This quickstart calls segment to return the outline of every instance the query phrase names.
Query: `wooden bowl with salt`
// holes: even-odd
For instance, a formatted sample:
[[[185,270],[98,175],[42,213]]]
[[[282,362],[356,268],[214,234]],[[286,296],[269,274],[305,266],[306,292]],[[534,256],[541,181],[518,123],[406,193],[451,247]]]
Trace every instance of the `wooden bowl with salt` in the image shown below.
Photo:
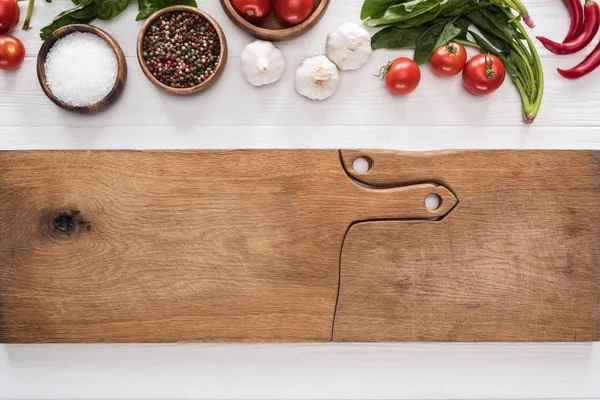
[[[61,108],[80,113],[94,113],[102,110],[115,102],[122,93],[127,79],[127,64],[126,59],[122,50],[118,43],[107,33],[101,29],[91,25],[77,24],[71,24],[58,29],[51,34],[43,43],[38,54],[37,61],[37,74],[39,82],[44,92],[49,99]],[[104,40],[114,52],[117,60],[117,75],[115,83],[110,92],[102,99],[96,103],[84,106],[74,106],[69,104],[55,96],[48,84],[46,77],[45,65],[48,54],[57,41],[75,32],[89,33],[94,34]]]
[[[267,19],[259,24],[254,24],[244,19],[234,8],[232,4],[232,0],[220,0],[222,6],[225,12],[235,25],[247,33],[259,39],[275,42],[276,41],[285,41],[294,39],[306,33],[318,23],[324,15],[331,0],[314,0],[314,5],[313,12],[308,19],[300,24],[294,26],[290,26],[280,21],[275,12],[272,12]]]
[[[206,90],[211,86],[220,78],[224,71],[227,63],[228,55],[228,49],[226,37],[222,29],[216,20],[212,16],[196,7],[180,5],[176,5],[161,9],[150,16],[143,25],[139,33],[137,40],[137,55],[140,66],[147,78],[156,86],[168,93],[182,96],[194,94]],[[188,12],[198,15],[214,27],[220,43],[220,53],[218,57],[217,66],[214,72],[203,82],[190,87],[178,88],[167,85],[155,77],[146,63],[144,56],[144,40],[147,30],[164,14],[175,12]]]

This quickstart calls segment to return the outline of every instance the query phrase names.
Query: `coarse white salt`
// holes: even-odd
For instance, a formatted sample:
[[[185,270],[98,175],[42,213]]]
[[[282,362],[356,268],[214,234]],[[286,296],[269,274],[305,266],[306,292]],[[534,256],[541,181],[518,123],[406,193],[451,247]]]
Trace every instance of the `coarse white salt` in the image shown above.
[[[93,105],[107,96],[113,88],[117,79],[118,71],[118,64],[116,56],[109,44],[102,38],[92,33],[84,32],[74,32],[58,40],[47,54],[45,65],[45,74],[48,87],[55,97],[71,106],[78,107]]]

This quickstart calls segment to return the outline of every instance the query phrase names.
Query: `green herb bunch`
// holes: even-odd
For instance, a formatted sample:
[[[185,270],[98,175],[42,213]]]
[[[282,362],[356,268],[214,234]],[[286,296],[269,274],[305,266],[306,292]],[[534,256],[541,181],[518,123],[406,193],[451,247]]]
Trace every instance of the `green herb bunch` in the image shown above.
[[[435,49],[453,40],[498,56],[505,65],[521,95],[523,108],[523,117],[526,123],[532,123],[540,108],[544,87],[544,76],[539,56],[520,19],[531,27],[535,26],[526,8],[519,0],[366,0],[362,8],[361,17],[367,26],[377,27],[388,26],[373,36],[372,43],[374,49],[385,48],[392,49],[415,48],[414,60],[419,64],[427,63]]]

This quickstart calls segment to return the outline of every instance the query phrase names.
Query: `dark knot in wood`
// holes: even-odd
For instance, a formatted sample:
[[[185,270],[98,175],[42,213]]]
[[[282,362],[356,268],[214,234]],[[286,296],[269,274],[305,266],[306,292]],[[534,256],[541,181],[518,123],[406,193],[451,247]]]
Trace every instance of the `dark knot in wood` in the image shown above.
[[[63,234],[70,235],[79,231],[84,232],[91,230],[91,223],[84,218],[80,211],[73,209],[61,209],[63,210],[53,211],[48,213],[42,217],[42,225],[47,233],[52,235]]]
[[[68,232],[72,231],[75,227],[75,223],[73,215],[70,215],[66,213],[63,213],[58,216],[54,218],[53,223],[55,231]]]

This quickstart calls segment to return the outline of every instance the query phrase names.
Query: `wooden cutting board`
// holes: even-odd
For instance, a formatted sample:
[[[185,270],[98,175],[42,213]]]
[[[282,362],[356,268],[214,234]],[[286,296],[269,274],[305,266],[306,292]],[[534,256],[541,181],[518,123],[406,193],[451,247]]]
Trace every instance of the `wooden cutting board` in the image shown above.
[[[49,342],[257,342],[425,340],[599,340],[600,226],[600,153],[547,151],[525,152],[474,151],[470,152],[414,153],[373,151],[300,150],[296,151],[34,152],[0,152],[0,342],[15,343]],[[362,175],[352,168],[355,159],[367,155],[371,169]],[[442,206],[431,212],[423,201],[430,193],[440,196]]]
[[[341,284],[333,340],[339,341],[600,341],[600,171],[600,152],[552,151],[521,152],[509,151],[470,151],[429,153],[425,154],[377,151],[342,151],[345,166],[349,168],[356,157],[370,157],[373,167],[366,175],[352,174],[369,185],[401,185],[423,180],[438,182],[452,189],[460,202],[445,219],[434,222],[419,221],[362,223],[353,225],[345,240],[341,262]]]
[[[323,151],[44,152],[0,152],[0,342],[174,342],[211,341],[330,341],[338,288],[340,251],[345,233],[353,222],[378,219],[431,218],[444,216],[457,202],[449,190],[429,184],[383,189],[366,188],[352,181],[341,166],[339,151]],[[430,193],[438,193],[446,202],[440,210],[429,211],[422,200]]]

